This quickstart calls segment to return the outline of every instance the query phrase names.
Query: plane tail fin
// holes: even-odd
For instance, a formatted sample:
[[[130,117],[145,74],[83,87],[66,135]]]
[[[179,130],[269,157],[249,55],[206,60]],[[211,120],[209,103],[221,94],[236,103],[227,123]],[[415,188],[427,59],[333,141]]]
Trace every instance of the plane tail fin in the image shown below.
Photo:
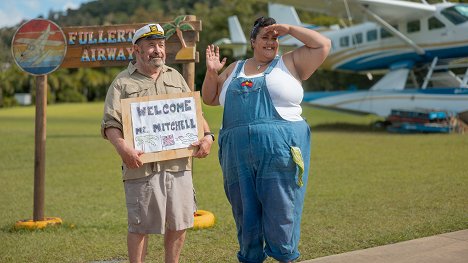
[[[242,29],[240,25],[240,23],[237,17],[238,16],[230,16],[228,19],[228,23],[230,36],[232,41],[235,43],[242,43],[246,44],[247,43],[246,38]]]
[[[294,7],[280,4],[273,3],[269,3],[268,6],[268,12],[269,16],[275,19],[277,23],[282,24],[288,24],[293,25],[302,26],[302,24],[298,15]]]
[[[229,29],[230,39],[224,38],[217,40],[213,44],[221,47],[230,48],[233,52],[233,57],[242,57],[246,55],[247,49],[247,41],[238,19],[237,16],[230,16],[228,19],[228,25]]]
[[[233,49],[233,56],[236,57],[244,56],[246,54],[247,48],[247,41],[241,26],[237,17],[238,16],[230,16],[228,19],[228,23],[230,36],[232,43],[239,44],[243,44],[238,46]]]

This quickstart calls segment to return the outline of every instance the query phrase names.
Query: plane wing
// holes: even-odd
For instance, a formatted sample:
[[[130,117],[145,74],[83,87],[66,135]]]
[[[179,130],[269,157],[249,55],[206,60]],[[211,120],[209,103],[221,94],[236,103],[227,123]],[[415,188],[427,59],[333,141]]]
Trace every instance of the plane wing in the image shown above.
[[[227,38],[223,38],[218,40],[217,40],[213,43],[215,46],[219,46],[224,48],[233,49],[245,47],[248,45],[246,43],[242,43],[238,42],[239,43],[232,42],[232,40]]]
[[[37,39],[19,38],[21,39],[17,39],[15,42],[21,43],[24,44],[30,44],[35,43],[33,42]]]
[[[396,0],[353,0],[359,2],[362,6],[367,8],[385,20],[390,23],[405,21],[409,19],[414,20],[418,19],[432,15],[436,11],[436,7],[431,5],[420,3]]]
[[[245,46],[248,44],[244,43],[236,43],[231,41],[233,40],[226,38],[221,38],[223,39],[216,40],[213,44],[217,46],[221,46],[227,48],[235,48]]]
[[[424,55],[425,51],[413,41],[391,25],[404,21],[419,19],[423,17],[428,17],[437,11],[435,6],[423,3],[417,3],[399,0],[329,0],[327,1],[316,1],[307,5],[311,7],[314,6],[322,11],[329,10],[331,15],[336,16],[346,16],[352,25],[352,17],[355,16],[362,17],[363,13],[365,13],[372,18],[389,32],[400,39],[406,44],[411,47],[420,55]],[[280,16],[284,13],[288,13],[289,9],[288,8],[292,9],[297,16],[293,7],[289,6],[284,6],[284,8],[279,8],[283,5],[275,4],[269,4],[269,9],[277,9],[279,14],[276,16]]]
[[[362,7],[366,7],[374,13],[391,23],[399,21],[405,21],[409,18],[414,19],[418,19],[433,14],[437,8],[428,4],[399,0],[333,0],[321,1],[299,0],[271,0],[268,2],[279,3],[292,6],[303,10],[321,13],[343,18],[350,16],[353,17],[358,17],[362,16]]]
[[[25,44],[36,44],[34,43],[38,40],[37,39],[21,38],[16,40],[15,41],[15,42]],[[48,40],[43,42],[46,44],[44,45],[49,46],[57,46],[64,45],[64,42],[60,41]]]

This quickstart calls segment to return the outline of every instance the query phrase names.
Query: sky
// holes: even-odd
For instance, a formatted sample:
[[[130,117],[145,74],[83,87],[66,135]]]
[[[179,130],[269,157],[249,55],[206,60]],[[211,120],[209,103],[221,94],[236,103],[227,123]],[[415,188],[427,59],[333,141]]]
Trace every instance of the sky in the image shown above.
[[[76,9],[83,3],[91,1],[89,0],[8,0],[0,0],[0,28],[5,27],[10,27],[15,25],[22,21],[23,19],[28,20],[35,18],[41,15],[46,19],[50,10],[57,11],[64,11],[68,9]]]

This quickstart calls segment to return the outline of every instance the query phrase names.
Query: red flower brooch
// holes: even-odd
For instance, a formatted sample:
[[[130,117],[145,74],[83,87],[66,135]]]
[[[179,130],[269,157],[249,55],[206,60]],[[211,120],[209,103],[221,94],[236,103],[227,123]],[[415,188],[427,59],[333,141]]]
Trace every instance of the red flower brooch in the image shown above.
[[[246,86],[250,88],[253,86],[253,82],[248,80],[241,83],[242,88],[243,87]]]

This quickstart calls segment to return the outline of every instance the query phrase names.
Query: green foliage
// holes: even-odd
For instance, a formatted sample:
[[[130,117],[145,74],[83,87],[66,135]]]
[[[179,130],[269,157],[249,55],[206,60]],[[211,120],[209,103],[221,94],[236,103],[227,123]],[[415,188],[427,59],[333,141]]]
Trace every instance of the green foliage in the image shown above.
[[[179,27],[181,22],[185,19],[186,16],[182,15],[177,17],[174,19],[174,24],[178,27]]]
[[[366,75],[362,74],[350,73],[346,73],[327,70],[319,70],[314,73],[309,79],[303,82],[303,86],[306,91],[323,91],[344,90],[348,89],[352,90],[357,89],[367,89],[377,82],[381,76],[372,76],[375,78],[373,80],[369,80]]]
[[[170,24],[165,24],[164,28],[166,39],[169,39],[175,32],[176,34],[176,28],[169,25],[172,25]]]
[[[17,105],[13,95],[16,93],[29,93],[31,92],[30,88],[33,84],[33,79],[29,77],[29,75],[21,71],[18,67],[14,66],[10,66],[4,70],[0,71],[0,107],[9,107]]]
[[[313,13],[302,10],[297,10],[298,15],[303,23],[314,24],[312,25],[329,26],[339,24],[339,18],[330,16],[325,16],[327,15]]]
[[[0,28],[0,61],[2,64],[5,63],[15,63],[12,59],[10,49],[11,51],[11,43],[13,36],[15,32],[14,28]],[[4,67],[4,65],[0,65],[0,69]]]
[[[70,88],[65,88],[62,92],[57,95],[57,101],[62,102],[85,102],[86,100],[86,99],[81,93],[74,89]]]
[[[192,26],[189,24],[181,24],[183,25],[179,25],[181,26],[179,27],[181,31],[185,31],[194,30],[193,26]]]
[[[18,105],[18,104],[15,98],[13,97],[5,97],[2,102],[2,104],[0,104],[0,106],[5,107],[13,107]]]

